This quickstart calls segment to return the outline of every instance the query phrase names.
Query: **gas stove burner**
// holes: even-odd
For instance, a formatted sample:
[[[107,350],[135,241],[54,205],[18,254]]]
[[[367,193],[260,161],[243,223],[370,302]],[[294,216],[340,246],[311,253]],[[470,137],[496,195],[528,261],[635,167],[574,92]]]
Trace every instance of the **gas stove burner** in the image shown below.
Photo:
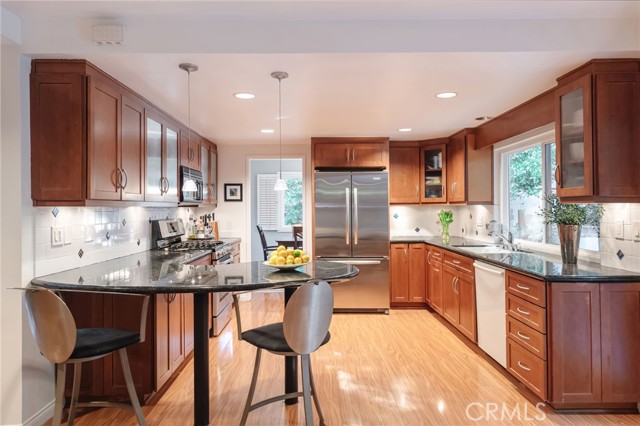
[[[203,250],[212,249],[219,245],[223,244],[223,241],[211,240],[205,240],[203,241],[186,241],[174,244],[170,246],[170,250]]]

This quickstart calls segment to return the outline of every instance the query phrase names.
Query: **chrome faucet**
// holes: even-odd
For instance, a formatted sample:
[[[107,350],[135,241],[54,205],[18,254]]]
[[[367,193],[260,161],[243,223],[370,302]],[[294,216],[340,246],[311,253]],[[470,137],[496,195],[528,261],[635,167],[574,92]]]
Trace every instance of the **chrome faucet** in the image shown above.
[[[492,220],[484,226],[489,231],[488,235],[496,237],[500,239],[504,248],[510,250],[515,250],[515,246],[513,243],[513,236],[512,232],[507,229],[505,234],[504,230],[504,226],[496,220]]]

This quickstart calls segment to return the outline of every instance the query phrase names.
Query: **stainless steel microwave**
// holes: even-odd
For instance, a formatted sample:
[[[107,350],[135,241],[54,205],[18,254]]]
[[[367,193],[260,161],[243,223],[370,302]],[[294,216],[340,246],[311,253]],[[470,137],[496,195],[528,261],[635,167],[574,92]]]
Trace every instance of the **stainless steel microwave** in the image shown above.
[[[203,202],[203,190],[204,186],[202,173],[200,171],[183,166],[181,166],[180,179],[180,202],[186,204],[197,204]],[[185,183],[189,180],[193,181],[195,184],[196,191],[185,191],[183,190]]]

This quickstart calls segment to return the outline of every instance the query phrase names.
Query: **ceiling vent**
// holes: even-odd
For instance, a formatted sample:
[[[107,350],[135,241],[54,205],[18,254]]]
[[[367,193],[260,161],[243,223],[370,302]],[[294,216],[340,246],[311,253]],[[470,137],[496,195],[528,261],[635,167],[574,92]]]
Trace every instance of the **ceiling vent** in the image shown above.
[[[123,37],[124,31],[124,27],[121,25],[94,25],[92,28],[92,38],[93,42],[100,46],[105,45],[122,45],[124,41]]]

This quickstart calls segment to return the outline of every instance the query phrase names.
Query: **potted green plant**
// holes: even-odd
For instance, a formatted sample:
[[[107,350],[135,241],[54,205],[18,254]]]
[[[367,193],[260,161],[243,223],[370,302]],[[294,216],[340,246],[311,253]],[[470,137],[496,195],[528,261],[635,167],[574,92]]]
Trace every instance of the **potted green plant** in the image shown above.
[[[604,207],[600,204],[576,204],[562,203],[560,199],[554,194],[549,194],[544,199],[544,204],[541,208],[539,214],[542,218],[545,224],[556,224],[558,228],[559,239],[562,259],[564,264],[576,264],[580,241],[581,225],[594,225],[598,226],[604,212]]]
[[[449,230],[449,226],[453,221],[453,213],[449,210],[440,210],[437,214],[439,220],[436,222],[441,224],[442,228],[442,239],[443,243],[448,244],[450,239]]]

